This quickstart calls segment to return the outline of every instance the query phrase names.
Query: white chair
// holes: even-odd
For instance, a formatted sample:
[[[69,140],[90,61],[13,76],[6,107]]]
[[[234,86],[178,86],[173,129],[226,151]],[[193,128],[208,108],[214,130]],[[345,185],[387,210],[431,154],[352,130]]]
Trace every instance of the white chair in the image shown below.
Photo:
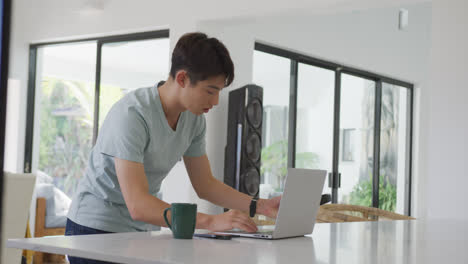
[[[5,263],[12,264],[21,263],[22,249],[6,248],[5,245],[7,239],[14,238],[24,238],[26,230],[29,210],[35,182],[35,174],[20,174],[4,172],[4,187],[3,194],[2,217],[2,250],[1,263]]]

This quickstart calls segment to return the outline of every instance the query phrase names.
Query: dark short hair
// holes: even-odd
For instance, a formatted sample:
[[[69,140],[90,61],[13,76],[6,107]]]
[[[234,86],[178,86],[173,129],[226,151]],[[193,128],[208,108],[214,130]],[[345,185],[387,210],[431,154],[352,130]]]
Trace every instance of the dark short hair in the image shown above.
[[[193,33],[186,33],[179,39],[172,53],[170,76],[175,79],[176,72],[180,70],[186,70],[192,84],[196,84],[198,81],[202,81],[212,77],[223,75],[226,77],[225,82],[225,87],[231,84],[234,78],[234,66],[227,49],[217,38],[209,38],[206,34],[198,32]]]

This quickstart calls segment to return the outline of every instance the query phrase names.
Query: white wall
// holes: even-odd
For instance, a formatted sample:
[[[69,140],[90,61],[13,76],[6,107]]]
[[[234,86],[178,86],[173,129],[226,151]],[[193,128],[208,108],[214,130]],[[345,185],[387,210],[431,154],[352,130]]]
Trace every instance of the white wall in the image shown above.
[[[429,121],[426,130],[428,134],[425,143],[427,156],[425,174],[427,178],[427,216],[431,218],[461,218],[468,221],[468,211],[466,207],[468,200],[466,189],[468,185],[468,164],[467,160],[468,154],[468,124],[467,120],[468,106],[466,102],[468,98],[468,32],[466,28],[468,24],[466,13],[468,9],[468,2],[464,0],[437,0],[433,2],[432,41],[430,79],[430,90],[427,98],[428,102],[424,110]]]
[[[19,150],[17,146],[18,138],[19,125],[20,115],[21,105],[17,103],[13,104],[8,102],[18,102],[21,100],[20,87],[20,80],[8,79],[7,107],[6,112],[7,118],[6,122],[5,137],[4,164],[4,171],[15,172],[16,170],[16,162]]]

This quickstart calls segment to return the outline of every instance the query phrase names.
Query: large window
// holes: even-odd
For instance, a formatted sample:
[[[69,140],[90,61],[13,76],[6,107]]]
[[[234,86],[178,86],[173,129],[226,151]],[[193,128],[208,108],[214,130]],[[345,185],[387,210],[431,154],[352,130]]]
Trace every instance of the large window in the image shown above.
[[[73,193],[76,182],[81,176],[86,165],[88,155],[92,146],[95,80],[95,72],[96,42],[91,42],[61,45],[46,46],[38,48],[37,53],[35,122],[34,137],[33,143],[34,159],[33,166],[53,178],[55,185],[69,195]]]
[[[361,205],[371,206],[372,197],[368,197],[365,192],[368,191],[372,194],[372,188],[366,191],[365,187],[372,186],[373,160],[374,132],[375,82],[359,77],[346,74],[342,74],[341,83],[340,124],[340,138],[339,171],[342,175],[341,180],[341,187],[338,198],[338,203],[347,203]],[[366,186],[362,187],[363,183]]]
[[[333,113],[335,73],[330,70],[306,64],[298,63],[297,104],[296,136],[295,145],[295,160],[294,164],[296,168],[324,169],[331,172],[332,164],[333,128]],[[326,180],[323,192],[328,194],[330,190]]]
[[[254,52],[253,81],[264,88],[264,118],[260,197],[268,197],[282,192],[284,178],[288,167],[326,169],[329,173],[322,193],[331,193],[333,202],[379,207],[383,209],[410,215],[412,100],[413,85],[384,76],[313,58],[292,52],[256,43]]]
[[[97,136],[100,126],[111,106],[127,92],[137,88],[150,86],[167,77],[169,70],[169,47],[168,30],[120,36],[57,43],[33,44],[30,49],[31,58],[28,109],[25,167],[26,172],[37,170],[51,178],[55,186],[71,197],[79,180],[85,172],[90,151]]]
[[[290,78],[289,71],[291,64],[289,59],[257,51],[255,51],[253,60],[254,82],[261,83],[268,88],[268,92],[264,93],[263,100],[263,109],[264,113],[261,158],[262,162],[261,171],[261,182],[262,184],[260,196],[266,198],[282,193],[284,186],[284,180],[286,175],[287,161],[288,125],[289,101],[289,88]]]
[[[169,40],[166,38],[154,39],[136,41],[110,42],[102,45],[102,53],[100,97],[99,127],[100,127],[112,105],[117,101],[126,93],[136,88],[149,86],[153,85],[160,80],[166,80],[169,70]]]
[[[379,207],[385,210],[394,210],[398,212],[404,212],[405,205],[407,204],[405,193],[408,193],[407,175],[410,169],[410,136],[411,118],[409,113],[411,106],[411,91],[404,87],[383,83],[382,88],[381,118],[380,133],[380,162]]]

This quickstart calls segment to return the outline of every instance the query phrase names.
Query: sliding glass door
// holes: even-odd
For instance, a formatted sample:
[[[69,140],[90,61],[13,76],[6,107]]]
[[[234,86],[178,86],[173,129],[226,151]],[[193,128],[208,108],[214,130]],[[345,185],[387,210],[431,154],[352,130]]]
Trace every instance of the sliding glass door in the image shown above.
[[[112,105],[127,93],[132,90],[143,87],[150,87],[159,81],[167,79],[169,71],[169,40],[165,39],[155,39],[136,41],[112,42],[107,42],[102,44],[100,88],[99,107],[99,127],[100,127]]]
[[[30,71],[28,97],[27,129],[24,172],[38,172],[48,183],[52,183],[69,197],[73,195],[78,181],[85,172],[89,154],[98,133],[98,129],[112,105],[129,91],[142,87],[148,87],[166,79],[169,71],[169,44],[168,31],[153,32],[56,43],[33,44],[30,49]]]
[[[50,176],[55,186],[71,196],[78,180],[84,172],[88,156],[92,146],[94,102],[96,42],[63,44],[40,47],[37,50],[36,83],[36,91],[34,119],[33,162],[33,171],[37,170]]]
[[[341,81],[340,123],[339,131],[340,135],[339,160],[339,172],[341,175],[341,180],[340,189],[338,193],[338,203],[372,206],[372,192],[374,156],[373,154],[374,144],[374,122],[375,96],[376,82],[347,74],[341,74]]]
[[[282,194],[284,186],[284,180],[286,176],[288,157],[288,137],[289,133],[288,128],[289,119],[288,115],[289,111],[289,87],[291,77],[289,73],[291,66],[291,61],[284,57],[273,55],[258,51],[255,51],[253,61],[254,82],[261,84],[264,89],[263,104],[263,127],[261,161],[261,175],[260,198],[267,198]]]
[[[411,93],[407,88],[383,82],[382,87],[380,139],[380,154],[379,197],[379,208],[392,211],[403,214],[407,206],[409,197],[404,194],[408,193],[409,184],[406,175],[409,174],[411,166],[410,162],[411,146],[411,137],[410,133],[411,119],[409,114],[411,107]]]
[[[267,169],[262,170],[264,189],[270,190],[269,182],[281,183],[288,167],[322,169],[329,171],[323,194],[332,194],[332,202],[376,207],[403,214],[410,214],[412,109],[412,97],[413,85],[381,75],[333,63],[262,44],[255,43],[253,81],[264,88],[264,117],[262,163],[262,168],[275,167],[278,173],[270,173]],[[272,116],[270,98],[281,98],[287,112],[281,111]],[[271,144],[272,135],[276,135],[282,131],[288,131],[281,136],[282,144]],[[284,61],[284,66],[278,67],[278,61]],[[279,76],[283,76],[283,82],[278,81]],[[273,153],[282,153],[273,157]]]
[[[294,162],[296,168],[322,169],[332,171],[333,145],[333,121],[335,73],[331,70],[302,63],[298,63],[298,70],[297,97],[297,118],[296,123],[295,162]],[[327,179],[325,182],[323,193],[330,193],[331,191]]]

